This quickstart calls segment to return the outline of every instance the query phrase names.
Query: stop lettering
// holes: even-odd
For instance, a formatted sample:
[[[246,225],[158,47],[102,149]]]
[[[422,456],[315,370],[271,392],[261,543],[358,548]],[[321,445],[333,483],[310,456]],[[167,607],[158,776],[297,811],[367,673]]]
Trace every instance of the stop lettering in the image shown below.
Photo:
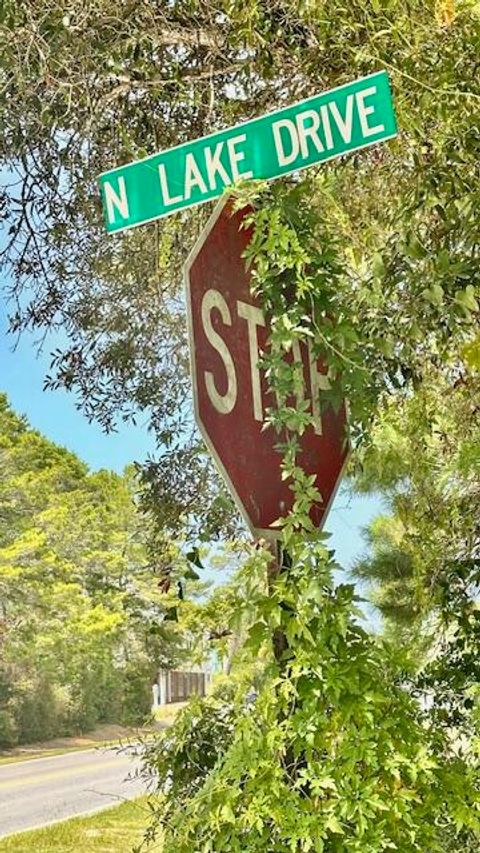
[[[287,483],[281,481],[281,455],[274,449],[279,439],[271,427],[264,429],[266,410],[273,405],[266,379],[257,363],[267,345],[268,329],[261,309],[250,292],[250,273],[246,269],[242,255],[251,237],[251,231],[241,227],[246,210],[233,214],[224,203],[220,203],[188,259],[185,272],[194,401],[197,424],[246,521],[255,537],[277,535],[271,524],[291,510],[293,494]],[[304,382],[296,402],[309,400],[314,423],[300,439],[301,447],[298,461],[307,474],[316,474],[316,484],[322,496],[322,503],[312,507],[311,516],[317,526],[323,522],[346,461],[344,406],[338,413],[320,406],[321,393],[330,386],[322,366],[309,348],[295,341],[291,356],[302,365]]]

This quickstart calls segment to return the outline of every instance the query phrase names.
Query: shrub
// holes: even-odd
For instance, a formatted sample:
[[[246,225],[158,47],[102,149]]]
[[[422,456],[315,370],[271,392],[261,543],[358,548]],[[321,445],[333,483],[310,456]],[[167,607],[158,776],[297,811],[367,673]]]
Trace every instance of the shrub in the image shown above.
[[[18,739],[20,743],[33,742],[44,739],[48,739],[63,733],[63,721],[61,717],[61,710],[58,706],[53,686],[46,679],[25,679],[16,684],[11,701],[11,707],[18,733]]]
[[[131,726],[141,725],[150,717],[152,702],[152,693],[151,686],[153,679],[151,661],[133,661],[121,672],[121,692],[118,718],[123,724]]]
[[[150,782],[154,780],[159,797],[152,801],[152,821],[146,832],[146,840],[150,843],[156,838],[159,828],[168,824],[170,817],[201,789],[205,781],[232,742],[237,705],[235,695],[238,689],[233,679],[222,680],[214,693],[202,698],[195,696],[190,699],[188,706],[178,714],[173,725],[159,734],[153,743],[146,743],[143,753],[143,775]]]
[[[163,782],[163,795],[156,807],[156,821],[164,828],[163,853],[301,853],[379,853],[393,849],[403,853],[444,853],[448,831],[454,844],[461,830],[469,842],[480,829],[476,807],[479,780],[474,767],[450,754],[448,742],[404,688],[399,663],[388,646],[368,636],[352,617],[354,594],[351,586],[332,587],[328,564],[303,558],[300,545],[297,564],[293,563],[288,578],[280,578],[274,590],[257,598],[258,621],[251,627],[249,644],[254,660],[279,626],[289,641],[284,659],[272,662],[255,703],[248,709],[216,699],[192,703],[171,732],[166,732],[151,764]],[[279,606],[277,612],[272,606],[272,594]]]
[[[18,730],[12,713],[5,708],[0,709],[0,748],[7,748],[15,746],[18,741]]]

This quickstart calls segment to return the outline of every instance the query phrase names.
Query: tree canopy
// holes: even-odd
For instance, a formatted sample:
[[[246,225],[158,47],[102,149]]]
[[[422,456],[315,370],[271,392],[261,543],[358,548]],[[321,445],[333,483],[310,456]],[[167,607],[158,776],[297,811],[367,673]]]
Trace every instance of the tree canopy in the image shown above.
[[[99,721],[140,722],[150,713],[151,687],[159,667],[174,663],[182,652],[178,633],[163,625],[166,610],[163,595],[149,563],[141,517],[132,494],[133,472],[121,476],[105,470],[91,473],[75,455],[55,445],[30,428],[25,420],[13,414],[4,395],[0,396],[0,744],[6,745],[91,728]],[[164,544],[163,559],[175,559],[175,549]]]
[[[110,428],[120,411],[125,417],[145,408],[169,464],[150,469],[147,484],[163,488],[159,471],[176,470],[175,486],[189,496],[186,460],[194,459],[194,476],[212,482],[208,462],[199,460],[185,401],[189,393],[180,267],[209,208],[180,214],[117,239],[105,239],[95,179],[104,169],[185,141],[384,67],[391,77],[400,133],[396,142],[313,170],[300,182],[298,196],[316,207],[327,240],[335,237],[343,270],[345,323],[339,348],[344,370],[357,350],[370,382],[386,393],[421,376],[425,362],[441,360],[472,338],[472,320],[478,310],[478,244],[476,223],[478,144],[476,117],[479,99],[477,65],[480,20],[475,2],[351,3],[347,7],[334,0],[299,4],[186,0],[167,4],[121,0],[114,8],[103,0],[44,2],[27,1],[2,4],[2,138],[0,152],[7,180],[2,199],[10,230],[3,254],[13,297],[12,328],[63,326],[70,342],[54,355],[48,384],[75,389],[87,413]],[[352,340],[352,325],[360,341]]]

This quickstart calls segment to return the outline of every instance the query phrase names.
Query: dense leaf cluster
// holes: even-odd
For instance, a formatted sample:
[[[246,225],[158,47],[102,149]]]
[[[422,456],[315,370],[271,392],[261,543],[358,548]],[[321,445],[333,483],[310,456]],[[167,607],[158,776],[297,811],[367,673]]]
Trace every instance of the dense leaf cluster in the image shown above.
[[[46,440],[12,412],[4,396],[0,397],[0,746],[29,741],[85,730],[100,722],[141,723],[151,710],[151,687],[159,666],[170,664],[178,655],[179,644],[162,625],[165,610],[160,591],[149,568],[140,518],[133,499],[131,473],[122,477],[104,470],[92,474],[76,456]]]
[[[373,550],[355,566],[355,574],[372,585],[372,598],[386,618],[393,634],[401,625],[404,641],[422,634],[424,665],[419,676],[419,687],[426,691],[434,689],[438,702],[438,715],[448,725],[468,725],[478,692],[480,639],[480,520],[478,509],[480,498],[480,436],[478,364],[470,358],[461,369],[457,361],[443,377],[438,370],[430,372],[423,385],[414,396],[387,406],[379,412],[372,434],[371,443],[358,460],[362,468],[355,481],[357,490],[382,490],[392,515],[377,520],[370,528],[369,539]]]
[[[256,621],[251,625],[246,647],[252,659],[270,648],[254,704],[245,701],[245,683],[237,699],[233,721],[231,691],[191,706],[151,752],[148,766],[161,776],[156,822],[163,826],[165,851],[274,851],[307,850],[372,853],[384,850],[419,851],[445,851],[447,832],[454,838],[461,826],[471,843],[478,828],[474,805],[478,796],[478,779],[474,766],[458,759],[450,742],[404,687],[400,656],[389,646],[371,639],[352,618],[353,588],[345,585],[333,589],[329,555],[323,543],[307,544],[302,536],[290,540],[292,567],[278,578],[270,592],[254,591],[253,578],[266,571],[264,558],[257,554],[251,558],[252,586],[249,605],[255,609]],[[280,670],[272,655],[271,635],[280,628],[289,643]]]

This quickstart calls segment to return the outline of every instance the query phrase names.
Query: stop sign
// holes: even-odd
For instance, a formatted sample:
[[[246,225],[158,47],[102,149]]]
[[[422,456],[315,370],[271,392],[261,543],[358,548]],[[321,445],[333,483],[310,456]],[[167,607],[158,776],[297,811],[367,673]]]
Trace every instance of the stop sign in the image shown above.
[[[264,428],[267,408],[273,404],[265,377],[257,365],[267,344],[268,328],[258,303],[250,292],[250,275],[241,256],[251,237],[251,230],[241,227],[246,210],[233,213],[222,201],[217,207],[187,260],[185,271],[192,377],[196,420],[205,441],[230,489],[243,516],[255,537],[271,537],[279,533],[271,524],[291,510],[294,498],[288,483],[281,480],[281,456],[275,448],[280,439],[271,427]],[[316,424],[307,429],[302,437],[298,463],[306,473],[315,475],[322,502],[312,507],[311,518],[318,527],[323,522],[342,474],[348,452],[345,440],[346,413],[343,405],[337,414],[330,408],[320,411],[320,394],[329,386],[324,368],[304,344],[296,344],[291,356],[303,365],[304,387],[303,400],[308,400]]]

